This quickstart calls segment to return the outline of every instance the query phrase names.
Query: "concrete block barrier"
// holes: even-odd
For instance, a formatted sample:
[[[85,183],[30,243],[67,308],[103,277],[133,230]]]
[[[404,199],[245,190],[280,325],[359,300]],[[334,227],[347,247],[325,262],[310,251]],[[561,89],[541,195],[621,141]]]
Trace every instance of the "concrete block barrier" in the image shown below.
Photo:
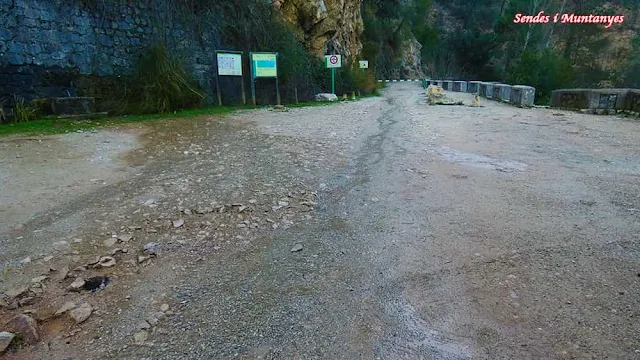
[[[604,114],[624,112],[634,114],[640,113],[640,90],[636,89],[559,89],[552,91],[551,107],[565,109],[586,111],[600,114]]]
[[[467,82],[465,81],[454,81],[453,84],[453,91],[460,92],[467,92]]]
[[[510,98],[510,103],[517,106],[530,107],[534,105],[535,93],[535,88],[530,86],[522,85],[515,85],[511,87]]]
[[[502,101],[503,102],[510,102],[510,97],[512,86],[507,84],[496,84],[494,87],[494,97],[498,100]]]
[[[482,82],[478,81],[469,81],[467,87],[467,92],[472,93],[478,93],[479,89],[479,84]]]

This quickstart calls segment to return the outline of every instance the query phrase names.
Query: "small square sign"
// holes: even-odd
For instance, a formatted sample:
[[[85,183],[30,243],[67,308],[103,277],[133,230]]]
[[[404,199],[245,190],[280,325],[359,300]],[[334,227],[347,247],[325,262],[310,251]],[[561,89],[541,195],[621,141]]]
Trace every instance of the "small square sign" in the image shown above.
[[[329,68],[340,68],[341,66],[341,55],[326,55],[325,58],[326,67]]]
[[[359,68],[364,69],[370,68],[369,67],[369,62],[366,60],[363,60],[359,61]]]

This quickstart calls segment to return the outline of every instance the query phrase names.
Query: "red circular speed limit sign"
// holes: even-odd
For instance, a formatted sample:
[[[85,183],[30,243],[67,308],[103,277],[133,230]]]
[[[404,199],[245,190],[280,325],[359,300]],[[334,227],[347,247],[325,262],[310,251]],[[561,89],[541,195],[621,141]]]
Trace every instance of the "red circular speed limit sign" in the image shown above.
[[[335,56],[331,56],[329,59],[330,63],[332,64],[336,64],[338,61],[338,57],[334,55]]]

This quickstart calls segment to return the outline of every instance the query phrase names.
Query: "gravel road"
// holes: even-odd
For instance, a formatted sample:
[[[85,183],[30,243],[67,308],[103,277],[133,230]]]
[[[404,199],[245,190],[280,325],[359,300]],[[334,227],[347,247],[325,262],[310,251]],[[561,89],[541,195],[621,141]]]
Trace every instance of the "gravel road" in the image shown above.
[[[428,106],[423,90],[415,82],[389,85],[380,97],[319,107],[245,111],[221,118],[175,119],[85,134],[0,139],[1,216],[0,255],[3,272],[0,291],[6,292],[34,281],[30,289],[0,307],[0,325],[23,311],[37,319],[42,340],[35,344],[17,343],[8,348],[6,359],[585,359],[640,359],[640,123],[618,117],[590,115],[547,109],[523,109],[485,100],[480,106]],[[67,302],[90,303],[92,314],[78,325],[68,315],[50,315]],[[109,276],[109,284],[97,291],[66,291],[76,277]],[[117,266],[96,269],[96,256],[113,256]],[[470,105],[470,94],[446,93]],[[59,279],[66,266],[70,274]]]

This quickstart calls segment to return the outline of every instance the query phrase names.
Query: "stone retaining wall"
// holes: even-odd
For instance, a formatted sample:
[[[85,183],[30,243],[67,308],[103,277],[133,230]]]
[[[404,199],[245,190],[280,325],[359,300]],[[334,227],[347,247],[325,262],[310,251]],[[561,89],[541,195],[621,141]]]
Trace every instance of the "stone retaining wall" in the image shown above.
[[[171,9],[153,5],[155,1],[115,1],[109,2],[66,0],[0,0],[0,99],[10,100],[15,93],[27,101],[37,98],[77,96],[80,82],[88,76],[117,78],[135,71],[135,63],[141,50],[163,38],[170,52],[183,58],[187,69],[206,89],[210,88],[208,82],[214,75],[214,50],[221,46],[215,37],[207,36],[198,40],[194,28],[179,19]],[[206,34],[216,34],[212,31],[202,31]]]

